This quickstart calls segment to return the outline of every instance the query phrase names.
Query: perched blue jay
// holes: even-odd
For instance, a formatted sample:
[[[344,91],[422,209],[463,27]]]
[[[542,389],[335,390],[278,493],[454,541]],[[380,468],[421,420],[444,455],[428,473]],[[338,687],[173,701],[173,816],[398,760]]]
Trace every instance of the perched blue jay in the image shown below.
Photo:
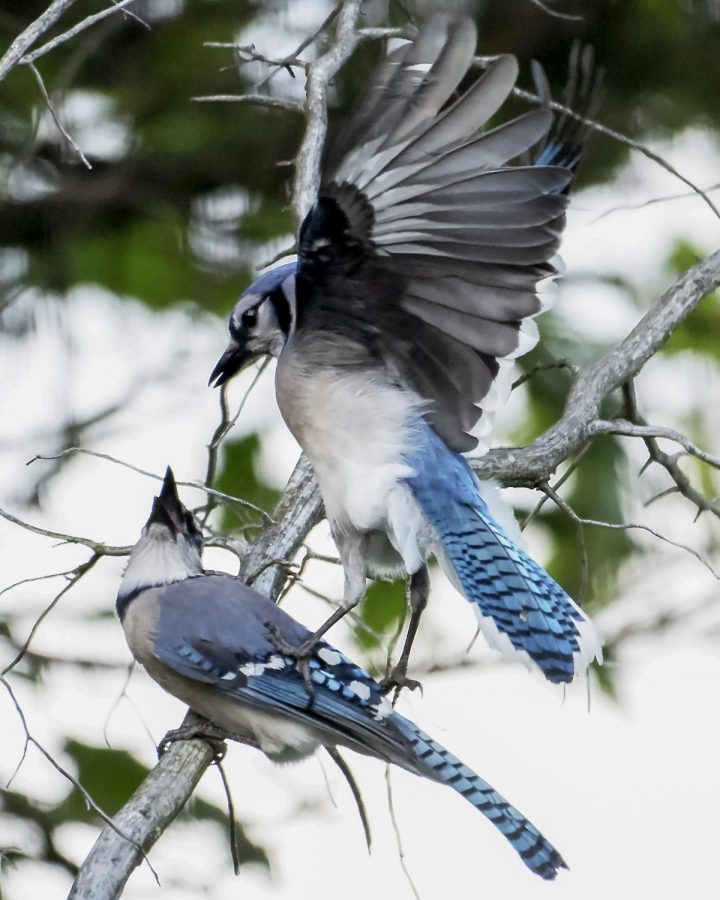
[[[213,724],[258,746],[272,761],[285,762],[306,758],[321,746],[344,746],[452,787],[480,811],[500,830],[530,869],[545,879],[554,879],[558,868],[567,868],[561,856],[536,828],[481,778],[392,707],[381,686],[362,669],[324,641],[316,642],[308,663],[314,689],[309,693],[296,658],[279,652],[267,633],[269,624],[287,641],[302,644],[311,633],[272,602],[230,575],[204,574],[201,561],[202,536],[192,516],[179,500],[172,472],[168,467],[162,489],[130,557],[117,595],[117,608],[132,655],[162,687]]]
[[[277,357],[276,392],[281,413],[315,470],[346,578],[342,606],[313,636],[317,639],[365,594],[366,578],[410,574],[411,624],[393,680],[404,684],[409,651],[428,592],[427,557],[434,554],[454,584],[477,609],[481,629],[492,646],[536,664],[551,682],[568,682],[601,654],[601,640],[587,616],[519,545],[488,507],[486,488],[480,485],[461,454],[477,446],[476,429],[487,432],[492,413],[507,396],[511,361],[533,345],[538,334],[531,319],[541,310],[537,282],[556,273],[552,262],[564,225],[568,189],[579,154],[577,123],[566,123],[567,138],[549,136],[553,116],[548,109],[535,110],[496,127],[485,128],[514,87],[518,67],[514,56],[500,56],[460,98],[450,101],[469,69],[477,41],[473,22],[436,16],[409,42],[389,54],[364,101],[327,157],[319,194],[300,230],[297,258],[262,274],[240,298],[229,320],[231,342],[210,376],[216,386],[225,383],[250,361],[265,353]],[[509,164],[519,157],[534,158],[534,165]]]

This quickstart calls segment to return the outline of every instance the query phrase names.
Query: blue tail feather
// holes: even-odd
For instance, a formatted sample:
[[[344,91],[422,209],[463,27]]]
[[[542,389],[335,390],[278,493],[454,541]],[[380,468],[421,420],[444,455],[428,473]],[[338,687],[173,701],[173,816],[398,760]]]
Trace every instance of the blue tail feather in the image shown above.
[[[396,721],[408,742],[415,764],[417,773],[447,785],[455,790],[491,821],[510,843],[528,867],[547,881],[554,879],[559,868],[568,868],[560,853],[545,839],[538,829],[486,782],[441,745],[404,718],[397,716]]]
[[[586,618],[561,587],[511,539],[493,518],[478,491],[477,483],[465,459],[452,451],[428,428],[424,449],[408,461],[416,473],[407,480],[414,496],[434,531],[467,599],[478,607],[482,616],[491,618],[500,634],[506,636],[515,650],[526,652],[551,682],[570,682],[576,673],[575,655],[582,652],[579,623],[587,622]]]

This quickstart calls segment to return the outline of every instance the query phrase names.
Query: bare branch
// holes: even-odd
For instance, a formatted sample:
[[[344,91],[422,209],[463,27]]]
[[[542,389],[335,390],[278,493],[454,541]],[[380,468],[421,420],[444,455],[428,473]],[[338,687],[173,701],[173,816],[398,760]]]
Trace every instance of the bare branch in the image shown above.
[[[660,426],[636,424],[620,419],[607,421],[599,420],[593,424],[592,430],[594,434],[612,434],[645,438],[660,438],[675,442],[682,446],[688,455],[695,457],[713,467],[720,469],[720,457],[708,453],[699,448],[684,434],[674,429]]]
[[[131,547],[119,547],[107,545],[87,538],[60,533],[27,523],[0,508],[0,516],[24,529],[36,534],[55,539],[63,543],[68,543],[84,545],[95,552],[99,556],[125,556],[129,554]]]
[[[665,469],[673,481],[673,487],[656,496],[650,503],[669,493],[678,492],[691,501],[698,509],[697,517],[707,510],[720,519],[720,504],[717,500],[704,497],[692,484],[688,477],[679,466],[677,454],[671,455],[661,449],[655,436],[647,434],[642,437],[648,451],[650,460],[655,462]],[[633,385],[629,380],[623,387],[626,406],[629,414],[641,429],[652,429],[639,413]],[[718,458],[702,452],[685,437],[675,432],[672,432],[689,454],[696,456],[714,467],[718,468]]]
[[[128,834],[145,850],[149,849],[183,807],[213,757],[210,747],[199,739],[175,744],[164,754],[143,784],[116,817],[116,825]],[[267,525],[241,561],[241,577],[258,570],[270,560],[280,561],[265,567],[257,577],[253,587],[276,599],[287,577],[284,561],[292,559],[303,544],[311,528],[321,519],[322,507],[314,476],[306,460],[301,457],[275,515],[275,522]],[[313,200],[319,179],[319,168],[326,127],[325,93],[327,84],[350,54],[358,39],[356,27],[361,0],[345,0],[338,9],[336,35],[330,50],[308,67],[308,123],[296,170],[293,207],[300,220]],[[130,874],[139,861],[138,851],[110,829],[105,827],[81,868],[70,894],[71,900],[108,900],[119,896]]]
[[[580,122],[593,131],[603,134],[620,143],[639,152],[657,164],[689,187],[693,193],[701,197],[706,204],[716,216],[720,218],[720,211],[705,191],[680,172],[665,159],[645,145],[595,120],[579,114],[561,103],[543,98],[538,95],[515,86],[512,93],[516,96],[533,103],[548,107]],[[487,67],[489,60],[485,57],[474,57],[474,64],[482,68]]]
[[[298,58],[302,52],[317,41],[320,36],[328,29],[338,16],[343,4],[343,0],[338,1],[328,15],[314,32],[305,38],[303,40],[291,55]],[[270,82],[280,69],[275,67],[268,74],[257,86],[259,88]]]
[[[300,113],[304,113],[305,109],[304,104],[298,101],[271,97],[263,95],[251,94],[237,95],[230,94],[226,95],[215,95],[197,96],[190,98],[194,102],[218,102],[251,104]]]
[[[687,545],[673,540],[654,529],[641,523],[613,523],[581,517],[551,486],[545,485],[541,488],[556,504],[561,509],[580,527],[589,526],[619,531],[630,530],[641,530],[650,534],[663,542],[689,553],[707,569],[716,580],[720,580],[720,575],[702,555]]]
[[[69,447],[57,454],[37,455],[28,461],[27,466],[39,460],[53,460],[74,454],[83,454],[119,465],[146,477],[162,482],[164,476],[146,470],[107,454],[80,447]],[[195,481],[177,481],[178,486],[190,487],[204,492],[210,496],[232,505],[236,505],[251,510],[259,515],[267,522],[273,522],[273,518],[267,511],[244,499],[216,490],[201,482]],[[64,540],[85,543],[83,539],[74,539],[64,536]],[[115,555],[126,555],[130,548],[115,548],[124,551]],[[105,555],[114,555],[105,550]],[[3,513],[0,509],[0,515],[9,516]],[[52,537],[52,533],[46,532]]]
[[[28,50],[45,32],[49,30],[62,15],[67,10],[74,4],[75,0],[53,0],[49,7],[20,34],[13,42],[0,60],[0,82],[18,64],[23,56]]]
[[[359,30],[359,37],[363,40],[377,40],[400,39],[412,40],[417,34],[417,29],[411,25],[406,27],[366,27]]]
[[[319,168],[327,129],[327,112],[326,97],[327,85],[352,53],[358,41],[357,21],[362,0],[346,0],[342,4],[338,15],[335,38],[329,50],[308,67],[306,85],[306,105],[308,124],[298,153],[293,190],[293,207],[297,226],[301,224],[317,195],[320,178]]]
[[[307,69],[308,62],[295,56],[289,56],[278,59],[271,58],[259,52],[253,44],[243,45],[221,42],[205,42],[203,46],[209,48],[234,49],[238,63],[259,62],[286,70],[291,77],[295,78],[294,68]]]
[[[570,391],[562,418],[526,448],[492,449],[483,457],[473,461],[473,468],[481,477],[496,478],[507,484],[536,485],[546,482],[557,466],[580,448],[592,437],[595,423],[600,420],[600,404],[605,397],[633,377],[693,310],[702,299],[720,285],[720,251],[716,251],[698,263],[681,276],[643,317],[626,337],[595,364],[581,373]]]
[[[70,40],[86,29],[109,16],[121,11],[132,3],[138,0],[111,0],[114,5],[87,17],[71,28],[31,52],[24,55],[19,61],[21,65],[30,65],[37,59],[64,43]],[[148,29],[148,24],[138,19]],[[133,15],[129,10],[125,10],[129,15]]]

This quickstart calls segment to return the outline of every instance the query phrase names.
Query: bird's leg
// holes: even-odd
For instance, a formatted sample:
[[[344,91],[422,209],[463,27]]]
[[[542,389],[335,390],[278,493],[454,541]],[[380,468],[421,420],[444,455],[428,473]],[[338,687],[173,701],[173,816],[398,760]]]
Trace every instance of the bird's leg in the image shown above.
[[[233,734],[213,724],[209,721],[198,716],[196,720],[182,725],[176,729],[169,730],[160,741],[157,747],[158,758],[162,757],[172,744],[179,741],[198,739],[205,741],[211,748],[214,754],[213,762],[220,762],[224,757],[227,751],[226,740],[236,738]]]
[[[410,576],[408,592],[411,611],[411,616],[401,656],[392,671],[382,682],[383,686],[386,690],[405,687],[412,689],[422,687],[420,682],[407,677],[407,671],[411,649],[415,639],[422,614],[426,607],[429,593],[429,576],[427,567],[423,565],[419,570]]]
[[[360,533],[356,532],[336,539],[344,572],[344,593],[342,603],[322,625],[309,637],[299,645],[292,645],[281,637],[276,626],[269,624],[268,631],[273,643],[280,652],[296,659],[298,667],[303,676],[307,690],[312,696],[313,690],[310,670],[308,663],[315,647],[325,634],[330,629],[361,601],[365,594],[366,588],[365,563],[365,552],[366,536]]]

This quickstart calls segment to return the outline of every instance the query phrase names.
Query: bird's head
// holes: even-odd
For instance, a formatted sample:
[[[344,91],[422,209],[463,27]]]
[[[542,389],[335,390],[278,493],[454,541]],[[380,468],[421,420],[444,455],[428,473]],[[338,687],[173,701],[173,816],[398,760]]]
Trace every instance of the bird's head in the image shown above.
[[[243,294],[235,306],[229,320],[230,343],[211,374],[209,383],[217,387],[227,382],[248,364],[258,357],[266,355],[279,356],[287,340],[293,322],[295,307],[295,283],[296,261],[292,260],[263,273],[253,283]]]
[[[179,498],[172,469],[168,466],[159,495],[154,498],[151,513],[141,532],[140,538],[132,550],[122,579],[118,596],[119,601],[145,589],[183,580],[202,573],[202,533],[191,512],[184,507]]]

